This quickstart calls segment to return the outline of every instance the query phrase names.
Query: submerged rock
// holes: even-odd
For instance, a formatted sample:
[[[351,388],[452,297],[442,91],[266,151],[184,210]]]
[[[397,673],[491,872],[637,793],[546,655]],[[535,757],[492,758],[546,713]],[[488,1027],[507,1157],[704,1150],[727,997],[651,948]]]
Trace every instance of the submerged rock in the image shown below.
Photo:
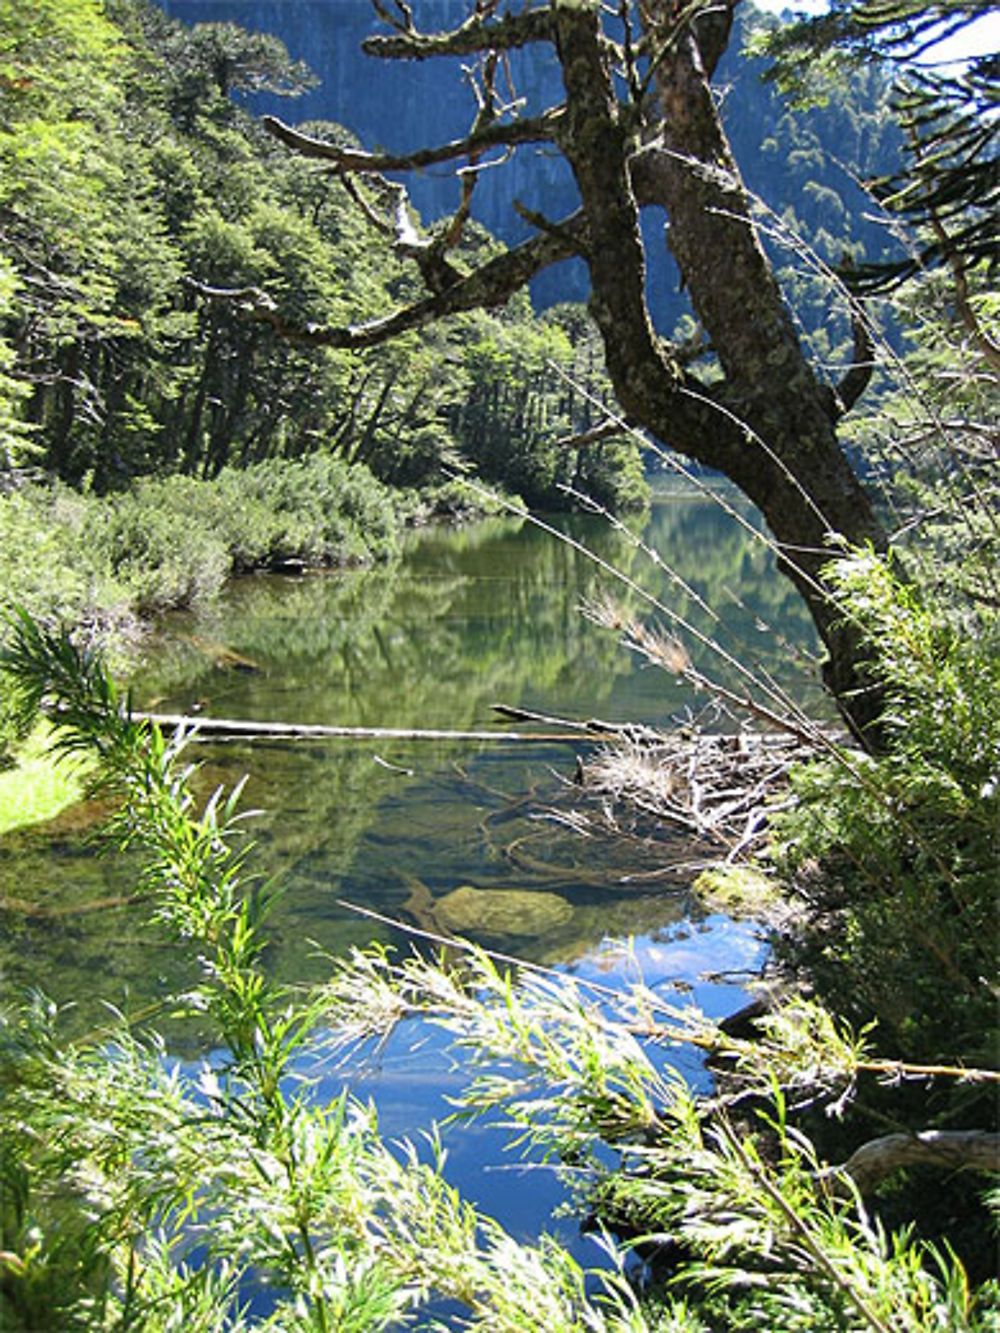
[[[573,907],[567,900],[552,892],[520,889],[484,889],[464,884],[434,903],[434,915],[447,934],[478,934],[493,936],[538,936],[566,923],[573,917]]]
[[[568,922],[574,914],[573,906],[560,895],[547,891],[512,888],[480,888],[470,885],[463,885],[434,900],[426,887],[410,879],[410,896],[405,907],[422,925],[443,935],[501,937],[538,937]]]

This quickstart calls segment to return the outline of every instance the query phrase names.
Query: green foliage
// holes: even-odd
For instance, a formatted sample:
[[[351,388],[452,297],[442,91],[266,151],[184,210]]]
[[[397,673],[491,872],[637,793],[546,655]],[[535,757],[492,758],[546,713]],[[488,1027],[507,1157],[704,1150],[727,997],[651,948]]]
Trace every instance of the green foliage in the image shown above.
[[[318,454],[300,462],[271,461],[244,470],[228,469],[213,483],[182,477],[144,481],[128,492],[103,500],[58,486],[27,485],[0,500],[0,548],[8,553],[9,577],[2,593],[4,606],[23,605],[39,618],[51,620],[58,610],[78,624],[112,616],[116,604],[142,614],[159,609],[188,606],[215,594],[229,573],[279,566],[291,561],[310,566],[338,565],[388,557],[395,549],[401,522],[391,496],[363,467]]]
[[[8,471],[21,464],[31,451],[30,439],[31,433],[30,425],[23,419],[22,410],[29,393],[28,387],[9,374],[15,360],[15,351],[7,339],[0,335],[0,471]],[[14,294],[18,285],[13,267],[5,256],[0,253],[0,328],[12,307]]]
[[[183,738],[166,743],[156,730],[129,719],[95,656],[21,617],[4,660],[25,715],[47,698],[59,704],[62,750],[95,752],[105,787],[125,800],[114,824],[119,841],[143,846],[158,913],[178,939],[202,952],[202,981],[178,1004],[212,1023],[223,1053],[195,1079],[169,1067],[157,1039],[139,1040],[120,1026],[96,1041],[58,1048],[52,1011],[40,1002],[9,1016],[2,1036],[5,1312],[13,1327],[113,1328],[130,1323],[164,1331],[201,1312],[200,1328],[232,1327],[243,1291],[267,1281],[276,1293],[269,1326],[284,1329],[376,1329],[390,1326],[434,1292],[461,1302],[477,1327],[545,1330],[626,1327],[613,1312],[606,1319],[587,1302],[580,1269],[556,1245],[522,1246],[467,1204],[409,1146],[393,1154],[378,1140],[373,1111],[347,1098],[319,1106],[294,1081],[294,1062],[322,1044],[321,1005],[271,984],[258,965],[272,888],[254,883],[239,843],[238,793],[218,793],[196,814],[180,762]]]
[[[180,476],[142,482],[131,490],[103,500],[62,486],[26,485],[0,498],[0,556],[8,573],[0,593],[0,610],[8,612],[19,605],[47,624],[62,618],[75,625],[81,639],[113,646],[121,655],[141,637],[141,618],[162,610],[202,604],[218,593],[228,575],[259,569],[341,565],[388,558],[396,551],[403,510],[365,468],[320,454],[298,462],[273,461],[241,470],[225,469],[213,483]],[[0,698],[0,753],[18,739],[5,700]]]
[[[486,478],[549,508],[571,506],[558,484],[572,474],[572,459],[558,467],[554,438],[572,424],[555,418],[563,388],[549,364],[571,357],[565,338],[536,322],[526,300],[512,301],[504,314],[461,319],[363,355],[293,345],[231,307],[195,297],[188,279],[217,287],[264,286],[292,322],[365,321],[412,297],[417,283],[336,176],[295,159],[269,139],[231,97],[237,91],[301,92],[310,78],[275,39],[223,23],[185,27],[141,0],[119,0],[106,10],[86,0],[64,7],[47,4],[4,17],[6,65],[0,68],[4,123],[0,141],[0,459],[17,464],[33,444],[42,467],[70,483],[115,492],[137,477],[171,471],[203,477],[269,460],[334,452],[399,488],[437,483],[478,466]],[[635,447],[622,445],[588,468],[605,504],[641,501]],[[470,341],[496,347],[511,363],[499,378],[467,349]],[[496,249],[496,242],[470,223],[460,254],[470,259]],[[312,125],[324,138],[351,140],[340,126]],[[613,475],[620,462],[628,474],[619,486]],[[292,533],[287,541],[321,539]]]
[[[692,1008],[677,1008],[639,984],[617,993],[529,968],[516,980],[476,950],[449,966],[368,951],[332,964],[329,984],[305,994],[275,984],[259,965],[276,886],[256,881],[235,793],[216,791],[200,811],[190,795],[182,735],[167,742],[154,727],[132,720],[95,654],[21,616],[3,660],[24,716],[54,705],[61,751],[95,756],[104,788],[121,801],[112,826],[119,843],[142,850],[156,915],[199,961],[201,977],[172,1007],[191,1021],[209,1025],[217,1054],[196,1072],[171,1063],[156,1036],[139,1037],[118,1020],[91,1039],[60,1045],[57,1014],[39,998],[5,1014],[0,1055],[4,1320],[12,1328],[177,1328],[381,1329],[409,1320],[430,1329],[429,1298],[453,1300],[469,1328],[607,1333],[753,1329],[987,1330],[995,1325],[1000,1294],[992,1281],[973,1289],[956,1258],[871,1222],[844,1175],[830,1171],[793,1121],[792,1096],[843,1104],[867,1059],[866,1044],[839,1030],[817,1006],[797,1001],[772,1017],[761,1041],[736,1041]],[[519,1244],[443,1182],[437,1152],[427,1164],[410,1145],[384,1146],[372,1110],[345,1096],[322,1105],[302,1078],[338,1039],[352,1045],[417,1013],[445,1027],[483,1069],[459,1100],[462,1115],[497,1115],[520,1139],[570,1167],[583,1203],[615,1227],[634,1235],[649,1264],[650,1286],[634,1289],[614,1246],[596,1298],[587,1296],[583,1272],[554,1240]],[[711,1115],[661,1057],[662,1048],[688,1043],[736,1061],[743,1107],[754,1097],[765,1109],[748,1124],[737,1124],[722,1098]],[[270,1315],[255,1319],[240,1304],[266,1283]],[[654,1259],[664,1245],[675,1258],[664,1271]]]
[[[891,256],[896,242],[877,218],[860,183],[872,177],[891,174],[899,166],[902,135],[890,101],[890,82],[879,65],[852,65],[835,59],[820,43],[807,62],[808,97],[798,79],[774,77],[773,51],[780,47],[789,26],[787,17],[752,11],[740,21],[738,7],[733,48],[742,43],[740,62],[725,72],[735,85],[722,104],[727,134],[758,209],[761,239],[772,259],[785,297],[808,343],[813,363],[826,368],[831,377],[852,359],[851,307],[845,292],[831,277],[841,263],[877,262]]]
[[[893,82],[892,107],[905,135],[906,159],[888,170],[865,170],[869,186],[888,215],[904,221],[910,228],[908,253],[869,261],[845,277],[858,291],[882,291],[941,264],[995,271],[1000,252],[997,239],[1000,216],[1000,186],[997,169],[997,52],[971,47],[969,56],[961,62],[919,60],[936,43],[964,32],[971,37],[974,24],[993,13],[989,0],[859,0],[855,3],[839,1],[817,18],[799,20],[757,35],[757,48],[775,59],[769,76],[805,103],[826,97],[832,80],[842,77],[845,67],[878,64]]]
[[[817,969],[845,995],[845,1011],[864,1019],[876,1015],[886,1040],[925,1060],[962,1052],[974,1060],[995,1062],[995,1001],[991,982],[999,924],[996,882],[1000,845],[1000,630],[995,614],[950,619],[896,577],[882,559],[865,556],[839,563],[834,576],[844,611],[859,623],[872,647],[874,668],[886,686],[888,751],[879,758],[834,759],[807,768],[796,780],[801,804],[780,822],[787,863],[817,907],[834,913],[833,920],[819,921],[813,945],[823,948]]]

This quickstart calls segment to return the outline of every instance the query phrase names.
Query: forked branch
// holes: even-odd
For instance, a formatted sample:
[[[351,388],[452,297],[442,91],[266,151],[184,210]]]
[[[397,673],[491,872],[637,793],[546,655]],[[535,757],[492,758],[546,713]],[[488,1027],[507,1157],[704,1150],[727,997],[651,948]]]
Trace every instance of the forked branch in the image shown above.
[[[878,1184],[899,1169],[917,1166],[934,1167],[950,1171],[969,1170],[1000,1176],[1000,1134],[978,1130],[947,1131],[927,1130],[922,1132],[889,1134],[864,1143],[842,1165],[829,1169],[828,1176],[848,1176],[862,1195],[871,1193]]]
[[[875,350],[870,328],[863,311],[853,308],[851,318],[853,338],[852,362],[835,389],[835,410],[838,417],[850,411],[866,390],[873,374]]]
[[[262,123],[268,133],[302,156],[330,162],[345,172],[370,173],[416,170],[451,161],[472,159],[495,147],[513,147],[521,144],[553,142],[564,115],[563,108],[557,107],[547,111],[541,116],[485,125],[472,131],[468,136],[435,147],[419,149],[408,153],[372,153],[333,143],[302,133],[272,116],[263,116]]]

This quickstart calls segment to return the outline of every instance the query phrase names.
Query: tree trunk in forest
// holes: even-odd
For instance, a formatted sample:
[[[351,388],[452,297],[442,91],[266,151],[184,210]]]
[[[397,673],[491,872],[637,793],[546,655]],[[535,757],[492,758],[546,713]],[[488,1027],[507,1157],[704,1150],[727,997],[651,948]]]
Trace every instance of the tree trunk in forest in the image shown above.
[[[232,299],[294,341],[348,348],[367,348],[457,311],[500,305],[546,266],[575,255],[584,258],[591,279],[590,311],[603,337],[608,371],[625,419],[700,464],[723,472],[760,509],[779,547],[781,566],[802,594],[830,656],[825,679],[853,732],[866,746],[877,747],[881,696],[867,669],[862,638],[830,599],[823,567],[845,547],[887,548],[886,535],[837,437],[837,422],[867,385],[868,343],[858,335],[855,358],[836,391],[819,380],[806,358],[751,217],[750,202],[724,133],[710,79],[729,37],[734,0],[680,16],[671,0],[624,1],[617,21],[593,0],[555,0],[500,14],[496,0],[482,0],[459,27],[442,33],[420,33],[407,6],[376,6],[393,32],[366,40],[367,53],[389,59],[425,59],[440,55],[481,57],[477,116],[467,138],[407,154],[367,153],[308,137],[266,116],[265,128],[295,150],[360,178],[464,160],[466,188],[486,153],[530,143],[549,143],[563,153],[573,172],[582,202],[578,212],[558,224],[522,210],[538,227],[535,237],[465,273],[443,258],[462,238],[469,191],[454,218],[434,226],[430,239],[415,244],[408,222],[385,225],[404,257],[418,264],[428,295],[369,324],[302,328],[286,320],[272,299],[253,289],[225,292],[203,287],[204,295]],[[656,333],[646,303],[646,275],[640,212],[647,207],[663,208],[669,220],[667,241],[724,377],[701,380],[673,346]],[[561,69],[565,100],[537,117],[525,117],[493,88],[498,54],[531,44],[551,45]]]
[[[837,397],[818,381],[804,354],[779,288],[751,221],[749,200],[721,125],[699,37],[693,29],[669,40],[657,70],[658,113],[638,153],[629,157],[594,10],[564,3],[557,6],[557,40],[570,110],[559,142],[574,171],[589,225],[588,263],[592,285],[590,308],[604,339],[609,373],[627,418],[691,458],[724,472],[761,511],[782,552],[782,566],[804,597],[829,655],[824,678],[857,737],[871,738],[880,707],[879,694],[867,677],[859,635],[831,602],[820,571],[837,552],[833,540],[885,550],[885,534],[836,436]],[[645,269],[639,225],[638,202],[663,206],[669,219],[667,238],[698,317],[725,372],[724,390],[710,396],[681,375],[655,334],[645,306]]]

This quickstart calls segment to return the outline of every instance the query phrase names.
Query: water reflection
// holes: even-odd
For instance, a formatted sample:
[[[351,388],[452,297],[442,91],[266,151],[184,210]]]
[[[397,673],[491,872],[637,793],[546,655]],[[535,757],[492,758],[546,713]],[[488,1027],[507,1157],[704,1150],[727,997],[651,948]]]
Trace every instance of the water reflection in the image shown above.
[[[250,774],[244,802],[264,812],[249,824],[263,874],[279,873],[286,888],[273,918],[268,964],[281,979],[302,982],[325,975],[323,955],[396,934],[391,927],[351,912],[341,899],[432,930],[465,904],[468,935],[536,961],[578,968],[609,966],[608,938],[638,937],[645,965],[684,975],[676,931],[699,939],[698,968],[741,967],[746,942],[716,924],[702,939],[680,878],[657,873],[666,851],[586,837],[559,816],[574,807],[574,746],[522,748],[446,743],[332,741],[320,743],[198,745],[203,792]],[[238,581],[211,613],[169,619],[135,687],[136,703],[179,712],[196,707],[213,716],[372,726],[471,729],[497,726],[490,706],[497,701],[564,715],[666,723],[702,706],[669,676],[631,660],[614,638],[579,615],[580,599],[611,591],[629,612],[644,612],[638,593],[618,585],[587,556],[521,520],[492,520],[472,528],[414,533],[401,560],[389,568],[298,578],[271,577]],[[130,892],[135,867],[120,858],[100,859],[66,817],[51,829],[30,830],[0,841],[0,893],[33,903],[38,913],[9,914],[5,970],[11,984],[43,982],[58,1000],[76,1000],[88,1022],[97,997],[132,1009],[191,984],[197,962],[146,926],[144,905],[75,915],[68,907]],[[658,500],[643,537],[662,554],[669,573],[596,517],[563,520],[572,534],[746,662],[758,662],[799,695],[807,688],[798,661],[814,644],[804,610],[761,546],[708,501],[688,496]],[[499,905],[498,895],[545,894],[518,930],[519,898]],[[227,666],[219,645],[240,657],[242,670]],[[722,680],[727,669],[715,659],[702,665]],[[692,585],[696,599],[680,590],[674,573]]]

